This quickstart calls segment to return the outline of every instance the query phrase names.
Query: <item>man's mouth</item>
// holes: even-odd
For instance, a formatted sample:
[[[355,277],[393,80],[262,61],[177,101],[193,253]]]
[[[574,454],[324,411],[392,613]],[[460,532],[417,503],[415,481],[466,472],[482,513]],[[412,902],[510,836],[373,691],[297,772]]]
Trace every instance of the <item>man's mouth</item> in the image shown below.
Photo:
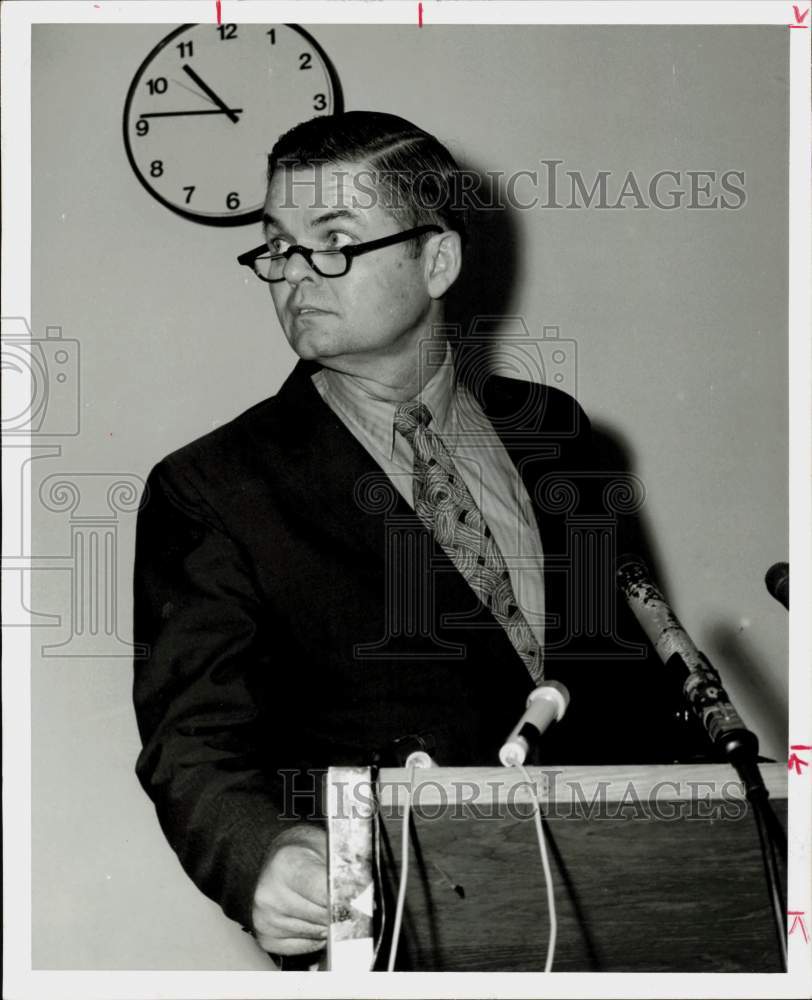
[[[308,305],[302,305],[291,308],[295,317],[309,315],[325,314],[329,311],[317,307]]]

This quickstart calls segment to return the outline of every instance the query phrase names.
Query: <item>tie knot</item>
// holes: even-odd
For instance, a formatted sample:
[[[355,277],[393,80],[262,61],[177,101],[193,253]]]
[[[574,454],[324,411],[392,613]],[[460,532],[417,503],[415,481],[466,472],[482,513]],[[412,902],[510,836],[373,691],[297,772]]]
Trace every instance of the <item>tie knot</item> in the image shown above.
[[[432,418],[431,412],[423,402],[411,401],[400,405],[395,410],[394,423],[395,429],[405,437],[412,444],[418,426],[427,427]]]

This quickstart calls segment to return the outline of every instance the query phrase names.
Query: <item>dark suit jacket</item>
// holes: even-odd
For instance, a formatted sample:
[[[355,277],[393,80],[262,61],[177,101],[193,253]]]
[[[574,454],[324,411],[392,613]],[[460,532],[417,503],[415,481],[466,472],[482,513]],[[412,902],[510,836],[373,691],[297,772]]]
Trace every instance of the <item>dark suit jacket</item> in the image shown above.
[[[422,741],[442,765],[497,764],[497,750],[523,710],[532,682],[507,637],[367,452],[321,399],[310,378],[316,366],[300,362],[278,394],[166,458],[151,472],[137,524],[134,636],[150,653],[135,663],[134,699],[143,747],[136,774],[155,803],[164,832],[192,879],[233,918],[248,926],[254,887],[270,843],[292,818],[319,814],[318,795],[302,794],[320,782],[279,772],[342,764],[399,763],[397,751]],[[587,419],[572,398],[550,387],[495,377],[473,388],[523,477],[537,515],[544,550],[547,615],[546,674],[564,680],[573,696],[566,720],[550,731],[546,760],[552,763],[663,760],[674,756],[670,695],[659,667],[646,662],[640,636],[615,620],[606,634],[606,607],[614,605],[611,567],[589,566],[590,541],[612,526],[601,508],[607,483],[593,468]]]

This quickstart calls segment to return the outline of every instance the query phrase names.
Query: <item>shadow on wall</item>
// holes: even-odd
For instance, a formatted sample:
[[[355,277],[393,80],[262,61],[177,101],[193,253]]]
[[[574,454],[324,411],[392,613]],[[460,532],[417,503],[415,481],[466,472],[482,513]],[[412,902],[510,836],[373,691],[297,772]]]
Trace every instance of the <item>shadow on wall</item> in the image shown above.
[[[493,197],[478,168],[461,161],[461,170],[478,174],[480,178],[480,187],[470,193],[469,240],[463,259],[463,267],[459,278],[448,294],[446,302],[446,321],[460,328],[464,336],[478,317],[507,317],[513,296],[518,255],[517,240],[517,228],[512,209],[500,207],[478,207],[490,204]],[[499,196],[496,200],[497,205],[503,200]]]
[[[492,202],[493,196],[490,187],[493,179],[484,180],[481,172],[471,164],[461,163],[462,169],[479,173],[480,187],[473,192],[471,204],[475,206],[469,217],[469,240],[460,277],[448,294],[446,302],[446,322],[462,332],[457,352],[462,355],[460,367],[465,367],[466,334],[470,335],[476,324],[478,332],[487,330],[493,338],[491,357],[495,354],[500,335],[516,334],[516,326],[511,311],[520,254],[514,208],[506,207],[478,207]],[[659,550],[642,515],[629,514],[618,521],[618,554],[634,553],[646,563],[652,576],[667,593],[668,582],[663,576]],[[600,463],[600,470],[607,473],[634,474],[633,444],[607,425],[593,425],[593,440]],[[522,317],[532,337],[536,338],[540,332],[543,317]],[[484,317],[488,318],[486,325],[476,322]],[[505,203],[502,196],[496,199],[497,205]],[[471,345],[471,349],[478,350],[479,345]]]
[[[640,511],[629,515],[618,515],[618,555],[635,555],[645,564],[651,577],[667,597],[669,586],[665,577],[659,548],[649,526],[644,508],[645,500]],[[592,428],[593,445],[599,460],[601,472],[617,474],[620,479],[627,475],[636,476],[633,445],[627,438],[603,423],[593,423]]]
[[[511,310],[520,255],[515,210],[508,207],[478,207],[489,205],[490,192],[481,172],[470,164],[461,163],[462,169],[477,171],[481,186],[473,192],[469,222],[469,240],[460,277],[449,293],[446,302],[446,322],[462,334],[456,349],[464,368],[467,334],[470,350],[481,350],[481,344],[470,343],[474,329],[480,335],[486,331],[494,339],[489,354],[493,359],[501,336],[509,336],[517,330]],[[761,681],[765,672],[747,648],[746,639],[733,624],[719,623],[708,638],[720,656],[739,664],[742,678],[763,702],[771,733],[763,733],[765,740],[782,732],[786,724],[787,706],[776,693],[763,692]],[[651,576],[668,599],[671,588],[660,549],[644,508],[634,513],[618,516],[617,555],[634,554],[644,562]],[[593,440],[601,471],[622,477],[636,474],[636,460],[633,442],[609,425],[602,423],[592,425]],[[542,317],[522,317],[532,337],[538,337],[541,326]]]
[[[757,733],[762,743],[780,743],[787,726],[788,704],[774,684],[765,684],[764,679],[768,675],[764,664],[759,662],[751,649],[745,629],[737,623],[719,621],[707,634],[708,647],[704,650],[713,662],[728,662],[736,665],[736,678],[754,700],[760,702],[766,725]],[[621,519],[618,528],[618,553],[634,553],[646,564],[649,574],[669,602],[669,582],[657,541],[650,529],[644,508],[637,514]],[[593,425],[593,442],[604,472],[635,474],[634,450],[630,442],[603,424]],[[674,607],[675,612],[679,618],[679,607]]]
[[[743,626],[722,622],[712,628],[709,635],[709,641],[723,659],[736,664],[736,676],[741,685],[761,707],[762,716],[767,724],[755,729],[761,744],[781,743],[788,727],[788,703],[774,683],[765,683],[766,671],[753,655]],[[745,717],[745,721],[749,726],[750,720]]]

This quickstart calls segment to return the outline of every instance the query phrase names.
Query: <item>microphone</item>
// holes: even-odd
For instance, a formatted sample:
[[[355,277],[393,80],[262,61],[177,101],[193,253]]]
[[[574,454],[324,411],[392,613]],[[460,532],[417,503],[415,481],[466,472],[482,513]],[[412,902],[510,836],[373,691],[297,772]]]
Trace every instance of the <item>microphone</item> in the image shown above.
[[[777,562],[768,569],[765,576],[765,584],[769,593],[773,598],[783,604],[786,609],[789,610],[789,566],[788,562]]]
[[[666,667],[679,667],[685,677],[683,692],[692,710],[701,722],[712,742],[732,762],[739,765],[755,761],[758,750],[758,739],[747,727],[736,711],[723,687],[720,676],[703,653],[699,651],[654,583],[639,560],[631,558],[621,563],[617,571],[617,582],[629,606]]]
[[[523,765],[531,746],[535,746],[546,729],[555,721],[560,721],[569,705],[569,693],[566,687],[558,681],[550,680],[543,683],[529,693],[526,704],[526,710],[500,750],[499,755],[500,763],[506,767]]]
[[[785,968],[786,904],[782,896],[781,879],[775,852],[776,844],[786,850],[786,840],[778,820],[768,803],[769,795],[758,766],[758,739],[746,726],[737,713],[722,685],[720,676],[691,640],[639,560],[632,557],[619,564],[617,582],[632,611],[666,666],[681,668],[685,677],[683,692],[694,713],[702,723],[713,745],[721,750],[738,775],[753,813],[758,832],[777,935]]]

